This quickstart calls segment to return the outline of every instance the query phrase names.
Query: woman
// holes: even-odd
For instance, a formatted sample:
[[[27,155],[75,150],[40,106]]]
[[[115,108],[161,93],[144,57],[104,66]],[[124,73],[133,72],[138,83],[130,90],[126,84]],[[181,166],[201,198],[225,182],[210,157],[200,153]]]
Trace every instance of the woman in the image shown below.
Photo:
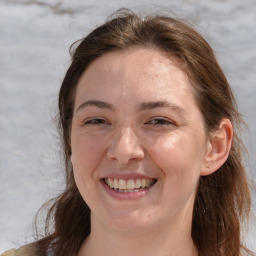
[[[127,10],[121,10],[110,20],[93,31],[83,39],[72,53],[72,62],[64,78],[59,95],[59,127],[62,138],[66,167],[66,189],[53,203],[47,215],[45,238],[15,251],[8,252],[2,255],[20,255],[89,256],[100,255],[204,255],[229,256],[254,255],[241,242],[241,224],[248,218],[251,202],[244,168],[242,164],[242,154],[243,146],[239,136],[240,129],[243,122],[237,110],[235,101],[230,87],[210,47],[200,34],[184,23],[170,17],[154,16],[141,17]]]

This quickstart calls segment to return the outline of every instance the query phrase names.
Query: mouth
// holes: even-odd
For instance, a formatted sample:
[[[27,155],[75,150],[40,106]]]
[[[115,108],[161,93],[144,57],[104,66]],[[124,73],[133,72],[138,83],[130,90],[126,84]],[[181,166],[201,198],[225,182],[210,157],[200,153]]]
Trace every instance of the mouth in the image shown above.
[[[131,179],[127,180],[114,178],[105,178],[101,180],[110,188],[118,192],[128,193],[137,192],[144,190],[154,185],[157,181],[157,179],[141,178],[143,179]]]

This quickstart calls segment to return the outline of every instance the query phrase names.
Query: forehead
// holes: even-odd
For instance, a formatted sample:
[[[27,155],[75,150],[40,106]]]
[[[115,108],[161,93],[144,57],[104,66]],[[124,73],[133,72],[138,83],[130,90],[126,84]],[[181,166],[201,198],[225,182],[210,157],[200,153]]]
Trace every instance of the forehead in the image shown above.
[[[111,52],[102,56],[94,61],[84,72],[79,80],[76,93],[74,110],[76,111],[87,102],[98,101],[107,103],[119,113],[124,115],[137,112],[143,104],[165,102],[165,106],[175,106],[175,109],[182,109],[186,116],[194,123],[203,122],[202,114],[196,103],[190,82],[186,73],[183,68],[181,61],[174,57],[168,57],[159,51],[150,49],[133,49],[127,50]]]
[[[77,92],[79,97],[80,92],[84,90],[88,92],[95,91],[98,85],[100,85],[102,90],[106,87],[111,87],[112,91],[116,87],[120,90],[124,91],[128,88],[132,88],[138,92],[143,94],[146,90],[148,95],[152,90],[152,93],[165,94],[169,91],[186,86],[186,90],[191,89],[191,85],[184,69],[183,62],[173,56],[168,56],[160,51],[155,49],[135,48],[126,50],[121,50],[110,52],[93,61],[80,77],[78,84]]]

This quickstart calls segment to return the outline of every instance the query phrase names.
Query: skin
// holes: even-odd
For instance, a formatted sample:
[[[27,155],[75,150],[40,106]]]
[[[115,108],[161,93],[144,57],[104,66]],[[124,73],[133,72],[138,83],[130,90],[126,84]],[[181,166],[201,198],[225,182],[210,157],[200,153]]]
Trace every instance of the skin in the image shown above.
[[[202,115],[196,104],[191,91],[191,86],[180,62],[174,57],[167,57],[157,50],[139,48],[122,51],[117,51],[106,54],[93,62],[85,71],[78,82],[71,131],[72,162],[76,184],[82,196],[91,210],[91,233],[82,246],[79,252],[78,256],[89,255],[163,255],[198,255],[191,237],[191,227],[193,207],[199,175],[207,175],[217,170],[227,158],[232,138],[232,126],[228,120],[224,120],[214,135],[208,136],[205,130]],[[107,192],[102,182],[102,178],[126,175],[132,177],[138,174],[158,180],[142,197],[134,199],[117,199]]]

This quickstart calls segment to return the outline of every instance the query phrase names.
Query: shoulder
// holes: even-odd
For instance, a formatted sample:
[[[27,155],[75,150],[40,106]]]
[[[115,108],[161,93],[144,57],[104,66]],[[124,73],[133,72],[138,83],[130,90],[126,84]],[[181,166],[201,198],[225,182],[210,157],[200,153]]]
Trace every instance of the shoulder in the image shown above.
[[[38,255],[36,251],[36,246],[33,244],[28,244],[30,245],[26,245],[19,248],[20,249],[15,249],[9,250],[0,255],[1,256],[36,256]]]

